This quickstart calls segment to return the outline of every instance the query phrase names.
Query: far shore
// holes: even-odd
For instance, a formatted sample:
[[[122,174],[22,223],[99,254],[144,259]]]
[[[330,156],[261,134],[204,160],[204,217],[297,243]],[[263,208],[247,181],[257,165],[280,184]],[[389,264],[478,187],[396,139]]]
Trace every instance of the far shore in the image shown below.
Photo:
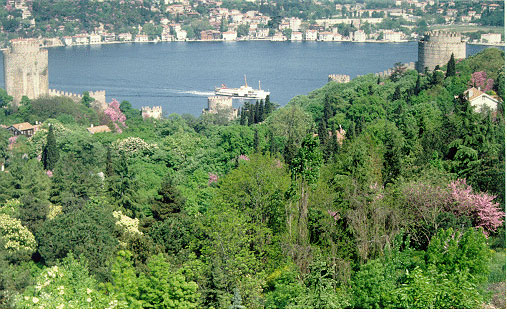
[[[42,48],[65,47],[84,47],[104,45],[111,44],[121,44],[144,43],[155,43],[178,42],[233,42],[256,41],[288,42],[332,42],[339,43],[343,42],[358,43],[370,43],[391,44],[411,42],[415,42],[418,40],[405,40],[395,41],[375,40],[355,41],[349,40],[333,41],[311,40],[282,40],[280,41],[269,38],[256,38],[252,39],[248,39],[226,40],[221,39],[213,40],[189,39],[187,40],[177,40],[169,41],[153,40],[145,41],[141,42],[132,40],[130,41],[113,41],[103,42],[91,44],[77,44],[68,46],[63,44],[57,45],[52,45],[42,46]],[[467,44],[472,45],[478,45],[500,47],[505,46],[505,43],[487,43],[471,42],[467,42]],[[0,51],[4,51],[8,48],[0,48]]]

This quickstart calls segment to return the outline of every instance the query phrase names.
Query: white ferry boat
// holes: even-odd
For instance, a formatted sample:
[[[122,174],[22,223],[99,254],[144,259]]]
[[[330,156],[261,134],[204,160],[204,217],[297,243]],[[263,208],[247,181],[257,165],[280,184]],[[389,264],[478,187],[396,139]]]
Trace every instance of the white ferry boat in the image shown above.
[[[248,85],[246,79],[246,74],[245,76],[245,85],[238,88],[229,88],[222,84],[222,86],[218,88],[215,88],[215,94],[218,95],[225,96],[242,98],[251,99],[265,99],[270,93],[269,91],[265,91],[261,89],[259,80],[259,89],[254,89]]]

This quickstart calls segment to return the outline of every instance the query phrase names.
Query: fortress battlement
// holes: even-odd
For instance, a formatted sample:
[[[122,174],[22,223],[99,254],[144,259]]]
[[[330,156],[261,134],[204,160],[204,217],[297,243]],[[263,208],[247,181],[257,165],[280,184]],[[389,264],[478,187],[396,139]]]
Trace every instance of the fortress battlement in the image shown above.
[[[47,50],[41,50],[40,47],[40,41],[36,39],[13,39],[11,40],[10,41],[10,47],[8,50],[9,53],[21,54],[32,53],[38,53],[43,52],[47,53]]]
[[[151,107],[146,106],[141,108],[142,114],[143,119],[148,118],[161,119],[162,117],[162,108],[161,106],[157,106]]]
[[[103,110],[107,109],[106,95],[106,91],[104,90],[99,90],[97,91],[88,91],[90,97],[94,98],[95,102],[95,106],[98,106],[99,109]],[[80,94],[64,91],[52,89],[48,89],[48,95],[51,96],[63,96],[68,97],[77,102],[81,101],[83,97],[83,94]]]
[[[456,59],[462,59],[466,57],[466,43],[463,39],[461,34],[456,32],[436,31],[430,31],[425,33],[418,43],[418,55],[417,70],[420,72],[424,72],[426,68],[431,71],[438,65],[441,66],[445,65],[449,60],[453,53]]]
[[[230,108],[232,108],[232,99],[231,97],[223,96],[210,96],[212,97],[208,97],[208,110],[211,111],[215,111],[219,109]]]
[[[13,96],[13,101],[14,105],[19,105],[22,96],[26,96],[32,100],[40,96],[48,94],[49,81],[48,74],[48,51],[44,49],[40,49],[40,42],[36,39],[14,39],[10,41],[10,47],[4,51],[4,73],[5,89],[9,95]]]
[[[331,74],[329,75],[328,76],[328,82],[333,81],[337,82],[338,83],[346,83],[350,82],[350,77],[349,75],[335,74]]]

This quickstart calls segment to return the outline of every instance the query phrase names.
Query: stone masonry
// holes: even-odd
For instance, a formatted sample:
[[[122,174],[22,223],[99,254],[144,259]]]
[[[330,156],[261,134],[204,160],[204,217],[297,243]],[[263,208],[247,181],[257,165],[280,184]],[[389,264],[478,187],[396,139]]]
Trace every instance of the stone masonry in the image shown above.
[[[328,76],[328,82],[333,81],[337,82],[338,83],[346,83],[350,82],[350,77],[349,75],[331,74],[329,75]]]
[[[49,85],[48,64],[48,51],[44,49],[40,49],[40,45],[38,39],[14,39],[10,41],[10,48],[4,51],[4,70],[5,88],[8,94],[13,96],[14,105],[18,106],[23,95],[31,99],[39,98],[37,97],[48,94]]]
[[[420,73],[424,72],[426,67],[429,71],[433,71],[436,65],[443,66],[448,62],[453,53],[455,59],[462,59],[466,58],[466,43],[462,38],[461,34],[453,32],[433,31],[425,33],[423,37],[418,44],[418,56],[417,69]]]

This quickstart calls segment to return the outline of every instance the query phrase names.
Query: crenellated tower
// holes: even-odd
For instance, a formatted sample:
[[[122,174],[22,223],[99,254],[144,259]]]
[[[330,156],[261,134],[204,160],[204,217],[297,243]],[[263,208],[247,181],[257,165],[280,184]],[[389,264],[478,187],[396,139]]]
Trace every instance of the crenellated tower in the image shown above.
[[[48,51],[44,49],[40,49],[40,44],[38,39],[14,39],[10,41],[10,47],[4,51],[4,70],[5,88],[8,94],[13,96],[14,105],[18,106],[23,95],[31,99],[37,98],[43,95],[47,95],[49,87],[48,62]]]
[[[455,59],[462,59],[466,58],[466,43],[463,39],[460,33],[439,31],[429,31],[424,34],[423,38],[420,39],[418,45],[418,60],[416,68],[420,72],[424,72],[426,67],[429,71],[433,71],[436,65],[443,66],[448,62],[452,54],[454,54]]]

